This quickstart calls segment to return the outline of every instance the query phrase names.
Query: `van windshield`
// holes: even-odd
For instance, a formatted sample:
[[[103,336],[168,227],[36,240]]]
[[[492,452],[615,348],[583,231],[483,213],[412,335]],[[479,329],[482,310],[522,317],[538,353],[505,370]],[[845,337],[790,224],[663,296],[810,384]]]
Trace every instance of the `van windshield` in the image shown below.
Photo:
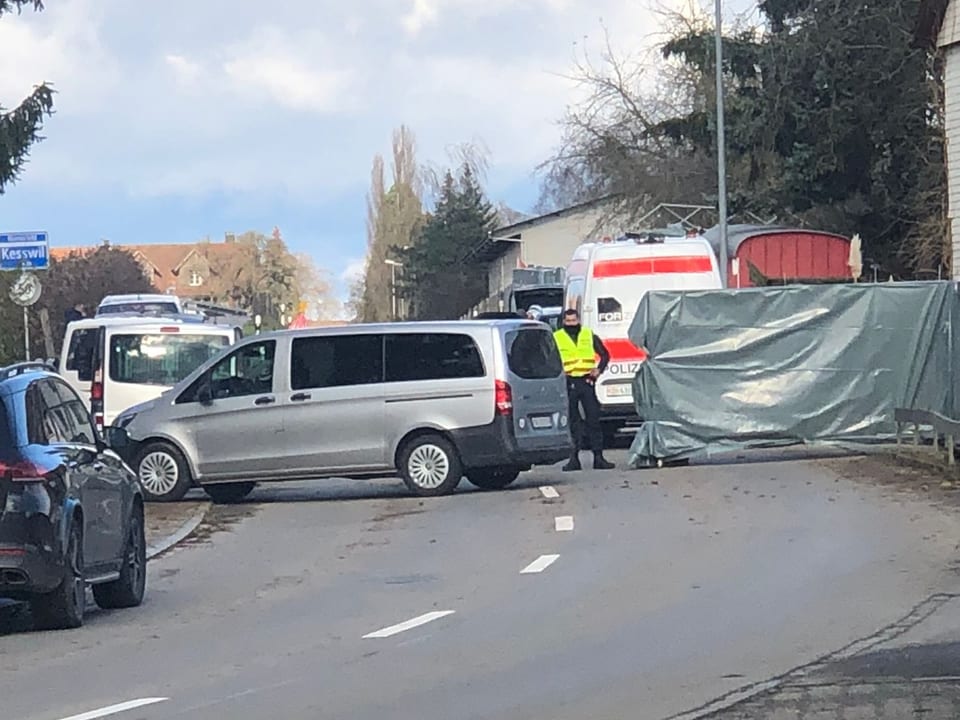
[[[98,315],[125,313],[136,313],[146,315],[160,315],[179,314],[179,308],[174,302],[144,302],[134,301],[136,302],[118,303],[99,306],[96,313]]]
[[[551,332],[541,327],[517,330],[506,333],[507,360],[511,372],[520,378],[533,380],[556,378],[562,374],[563,367],[555,341]]]
[[[110,342],[109,378],[114,382],[136,384],[168,386],[174,385],[230,344],[230,336],[222,334],[135,333],[113,335]]]

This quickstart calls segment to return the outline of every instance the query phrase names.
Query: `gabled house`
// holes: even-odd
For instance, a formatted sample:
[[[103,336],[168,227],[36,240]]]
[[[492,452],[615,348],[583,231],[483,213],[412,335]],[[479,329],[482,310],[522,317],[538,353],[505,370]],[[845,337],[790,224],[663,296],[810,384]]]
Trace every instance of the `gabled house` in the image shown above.
[[[231,285],[219,273],[233,254],[239,251],[231,236],[227,234],[225,241],[220,243],[206,242],[199,243],[119,245],[113,246],[130,252],[140,264],[145,276],[160,293],[173,294],[185,299],[203,302],[226,303]],[[62,259],[74,253],[83,255],[93,252],[97,247],[51,248],[50,253],[53,258]]]

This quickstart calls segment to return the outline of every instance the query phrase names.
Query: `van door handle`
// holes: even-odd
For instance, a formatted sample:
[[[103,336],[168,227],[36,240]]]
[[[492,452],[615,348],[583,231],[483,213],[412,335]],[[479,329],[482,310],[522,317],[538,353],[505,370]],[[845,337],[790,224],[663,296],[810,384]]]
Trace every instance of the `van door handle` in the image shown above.
[[[275,402],[275,398],[271,396],[263,396],[255,399],[255,405],[266,405],[271,404]]]
[[[304,401],[310,399],[311,397],[310,393],[298,393],[291,395],[290,400],[296,402]]]

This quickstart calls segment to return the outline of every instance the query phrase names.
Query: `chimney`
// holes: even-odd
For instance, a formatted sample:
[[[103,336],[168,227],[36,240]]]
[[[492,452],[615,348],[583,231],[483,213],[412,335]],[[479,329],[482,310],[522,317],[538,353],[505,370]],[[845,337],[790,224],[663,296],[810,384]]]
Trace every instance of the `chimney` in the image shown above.
[[[225,233],[225,243],[234,243],[235,241],[235,234],[233,233],[227,232],[229,233]]]

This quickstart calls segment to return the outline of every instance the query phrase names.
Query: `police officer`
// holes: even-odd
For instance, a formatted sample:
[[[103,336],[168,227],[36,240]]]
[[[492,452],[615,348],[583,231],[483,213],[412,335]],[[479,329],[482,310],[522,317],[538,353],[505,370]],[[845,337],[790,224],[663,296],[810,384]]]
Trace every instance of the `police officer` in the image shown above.
[[[574,445],[574,450],[569,462],[563,467],[563,471],[577,471],[582,469],[579,458],[580,445],[584,432],[579,406],[583,407],[590,448],[594,457],[593,469],[604,470],[616,467],[603,457],[603,436],[600,421],[600,408],[595,389],[596,380],[609,364],[610,356],[602,341],[586,328],[582,328],[577,310],[570,308],[563,313],[563,326],[554,333],[567,378],[570,424]],[[595,362],[598,355],[601,362]]]

